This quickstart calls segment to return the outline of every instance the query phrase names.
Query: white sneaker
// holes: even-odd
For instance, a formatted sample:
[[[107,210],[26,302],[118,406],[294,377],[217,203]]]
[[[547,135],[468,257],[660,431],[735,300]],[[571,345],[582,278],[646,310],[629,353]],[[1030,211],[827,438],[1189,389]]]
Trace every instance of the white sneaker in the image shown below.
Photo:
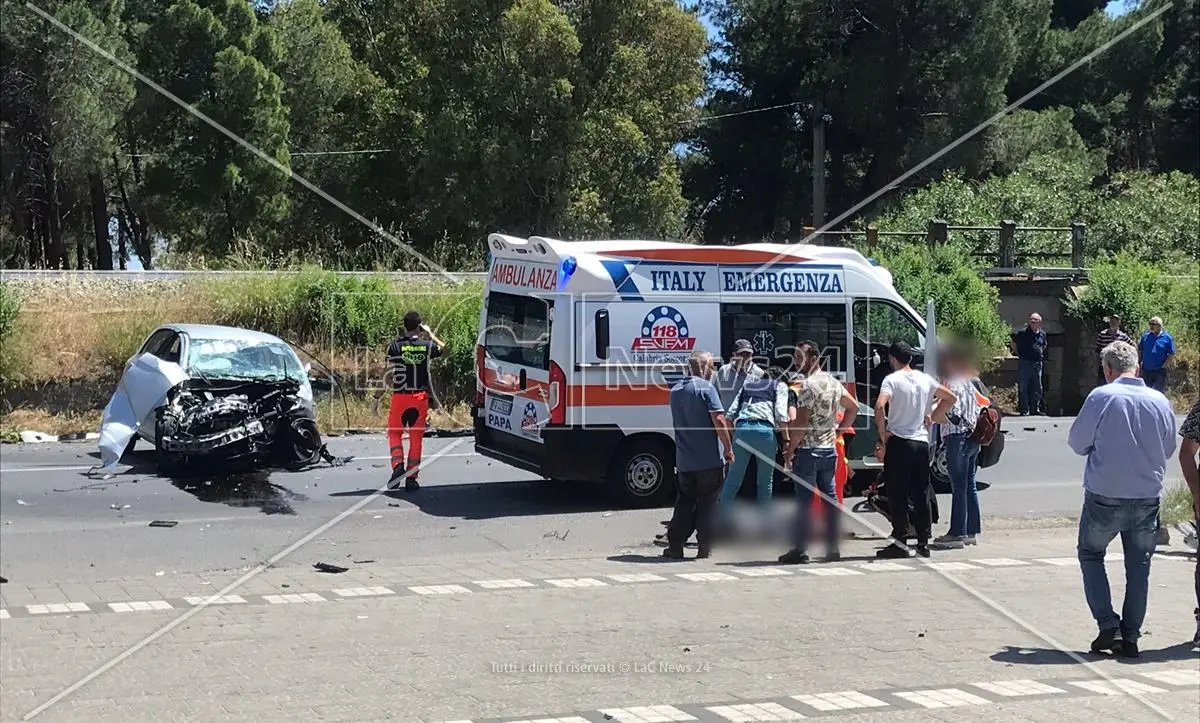
[[[963,539],[966,546],[974,546],[978,544],[977,535],[969,535],[963,538]]]

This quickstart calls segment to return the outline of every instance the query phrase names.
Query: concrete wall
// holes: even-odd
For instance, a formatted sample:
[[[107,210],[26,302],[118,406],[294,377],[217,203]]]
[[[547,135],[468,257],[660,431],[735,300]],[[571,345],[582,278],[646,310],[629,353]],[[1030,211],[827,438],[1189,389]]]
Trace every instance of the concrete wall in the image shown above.
[[[1072,415],[1077,412],[1087,394],[1095,384],[1096,366],[1092,349],[1096,330],[1087,329],[1066,314],[1064,300],[1075,295],[1071,280],[1054,279],[1000,278],[988,281],[1000,291],[999,314],[1015,333],[1024,327],[1030,314],[1036,312],[1041,315],[1049,343],[1043,381],[1047,411],[1053,415]],[[1016,385],[1017,360],[1010,356],[985,381],[990,386],[1011,387]]]

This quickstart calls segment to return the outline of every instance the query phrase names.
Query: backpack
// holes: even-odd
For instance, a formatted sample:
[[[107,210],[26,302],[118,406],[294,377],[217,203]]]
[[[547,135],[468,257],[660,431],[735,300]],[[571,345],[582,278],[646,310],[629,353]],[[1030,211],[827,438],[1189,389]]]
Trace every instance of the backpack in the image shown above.
[[[981,409],[973,430],[968,439],[979,442],[981,448],[991,444],[999,432],[1001,416],[998,410],[992,406],[988,406]]]

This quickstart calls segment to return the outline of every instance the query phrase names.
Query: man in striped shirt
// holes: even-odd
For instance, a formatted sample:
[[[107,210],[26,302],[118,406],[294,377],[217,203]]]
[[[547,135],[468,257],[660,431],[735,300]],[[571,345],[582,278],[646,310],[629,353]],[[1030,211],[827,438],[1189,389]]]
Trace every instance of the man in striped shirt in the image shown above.
[[[1114,313],[1106,316],[1107,327],[1096,335],[1095,350],[1097,361],[1097,387],[1106,383],[1101,356],[1102,350],[1113,342],[1120,341],[1136,346],[1132,338],[1121,329],[1121,317]]]

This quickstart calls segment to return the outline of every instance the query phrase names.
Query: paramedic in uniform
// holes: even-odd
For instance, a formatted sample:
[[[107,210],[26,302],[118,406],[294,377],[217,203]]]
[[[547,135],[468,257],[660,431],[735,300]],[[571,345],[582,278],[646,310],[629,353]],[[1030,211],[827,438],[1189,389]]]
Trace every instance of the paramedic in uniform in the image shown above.
[[[883,380],[875,406],[876,428],[885,448],[883,473],[889,492],[888,496],[893,528],[893,543],[878,551],[879,558],[906,558],[910,553],[905,545],[909,522],[909,503],[913,506],[912,520],[917,539],[916,553],[924,558],[930,555],[928,544],[931,536],[931,512],[928,499],[930,456],[928,425],[930,421],[946,422],[945,415],[957,401],[954,394],[932,377],[911,367],[912,353],[910,346],[902,341],[891,345],[888,352],[889,362],[894,371]]]
[[[445,345],[423,321],[419,312],[411,311],[404,316],[402,333],[388,347],[388,361],[391,366],[392,392],[388,420],[388,435],[392,473],[388,485],[389,489],[397,489],[401,479],[405,479],[405,490],[411,492],[419,489],[418,473],[421,462],[423,437],[428,414],[430,385],[429,362],[443,353]],[[406,457],[403,440],[406,429],[408,433],[409,449]]]

